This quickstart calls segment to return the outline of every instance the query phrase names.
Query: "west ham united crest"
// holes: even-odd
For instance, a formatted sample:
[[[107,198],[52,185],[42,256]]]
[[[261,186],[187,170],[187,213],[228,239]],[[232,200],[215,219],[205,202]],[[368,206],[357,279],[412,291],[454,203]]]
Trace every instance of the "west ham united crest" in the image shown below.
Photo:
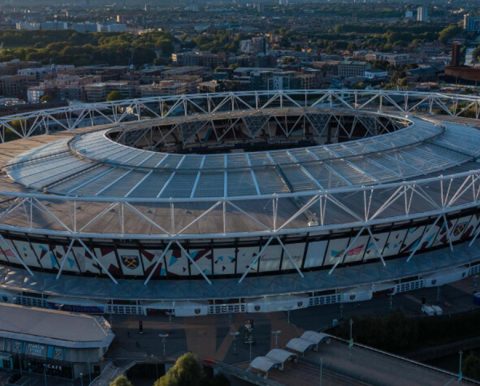
[[[134,255],[122,255],[121,258],[122,262],[125,267],[133,270],[137,268],[139,265],[139,257]]]

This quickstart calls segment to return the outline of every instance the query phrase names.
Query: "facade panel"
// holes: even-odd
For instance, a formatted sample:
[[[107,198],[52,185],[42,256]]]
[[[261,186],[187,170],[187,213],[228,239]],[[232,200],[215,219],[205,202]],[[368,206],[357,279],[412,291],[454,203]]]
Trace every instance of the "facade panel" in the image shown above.
[[[293,261],[298,268],[301,268],[304,255],[305,243],[290,243],[288,244],[284,244],[287,251],[290,256],[290,259],[285,251],[283,253],[282,266],[282,270],[292,270],[296,268],[292,262]]]
[[[236,250],[233,248],[216,248],[213,250],[214,258],[214,275],[230,275],[235,273],[236,261]]]
[[[118,263],[116,256],[114,248],[112,250],[104,248],[103,250],[99,250],[98,252],[102,252],[102,258],[111,260],[116,268],[120,263],[121,270],[125,276],[144,276],[143,268],[140,253],[138,249],[131,249],[119,248],[116,250],[118,257]]]
[[[337,264],[338,260],[343,260],[345,255],[345,251],[348,246],[349,241],[350,243],[350,238],[341,238],[339,239],[332,239],[329,244],[325,258],[324,265],[328,266]]]
[[[43,268],[40,264],[40,263],[35,253],[31,247],[29,242],[25,241],[17,240],[13,240],[13,244],[18,254],[23,260],[26,264],[32,267],[39,267]],[[45,248],[48,250],[48,246]]]
[[[312,268],[321,266],[323,262],[328,242],[327,240],[318,241],[310,242],[308,244],[306,257],[304,265],[304,268]]]

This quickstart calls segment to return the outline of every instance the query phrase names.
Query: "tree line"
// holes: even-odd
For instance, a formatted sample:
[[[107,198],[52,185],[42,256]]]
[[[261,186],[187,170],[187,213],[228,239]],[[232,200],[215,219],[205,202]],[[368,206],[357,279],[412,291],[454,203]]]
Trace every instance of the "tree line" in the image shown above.
[[[179,357],[171,368],[161,377],[154,382],[152,386],[231,386],[229,381],[222,373],[214,374],[210,374],[205,372],[197,357],[191,353],[186,353]],[[110,386],[135,386],[125,375],[121,375],[112,382],[111,381]]]
[[[167,57],[173,52],[174,44],[174,38],[169,33],[158,31],[137,35],[126,33],[81,33],[68,30],[64,31],[0,31],[0,39],[4,48],[0,50],[0,62],[15,59],[45,63],[84,65],[95,64],[123,65],[131,64],[141,65],[153,62],[159,56]]]

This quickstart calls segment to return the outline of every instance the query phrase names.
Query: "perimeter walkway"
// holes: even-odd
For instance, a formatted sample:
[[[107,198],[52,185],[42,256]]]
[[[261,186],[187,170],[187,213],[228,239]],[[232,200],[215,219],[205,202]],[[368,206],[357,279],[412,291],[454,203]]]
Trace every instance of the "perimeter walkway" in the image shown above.
[[[332,337],[329,343],[321,343],[318,352],[310,352],[300,358],[298,363],[288,365],[284,371],[276,370],[269,372],[268,378],[285,386],[338,385],[347,385],[430,386],[451,385],[455,384],[474,385],[480,383],[464,379],[459,384],[457,375],[394,355],[356,344],[350,349],[347,342]]]

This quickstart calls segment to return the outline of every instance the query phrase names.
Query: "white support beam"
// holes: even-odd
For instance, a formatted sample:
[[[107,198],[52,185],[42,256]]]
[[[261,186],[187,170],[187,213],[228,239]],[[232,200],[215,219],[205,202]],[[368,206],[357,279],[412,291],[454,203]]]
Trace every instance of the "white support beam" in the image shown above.
[[[174,241],[177,245],[185,255],[187,258],[197,270],[209,285],[213,284],[212,283],[205,273],[202,270],[196,262],[178,241]]]
[[[337,267],[343,260],[347,254],[354,246],[358,239],[364,231],[366,227],[362,227],[355,237],[354,238],[348,245],[337,260],[333,267],[332,267],[328,273],[330,276],[334,272]]]
[[[0,234],[0,238],[6,245],[11,251],[16,259],[26,270],[29,274],[29,275],[33,277],[35,275],[34,274],[29,267],[25,262],[18,254],[15,248],[12,244],[11,241],[4,238],[3,235]]]
[[[475,232],[474,236],[470,242],[468,246],[471,247],[480,234],[480,222],[477,226],[476,232]]]
[[[288,250],[285,246],[283,242],[281,241],[280,237],[276,236],[276,239],[281,246],[287,257],[298,273],[302,278],[304,278],[304,274],[303,273],[294,260]]]
[[[374,247],[377,252],[380,259],[384,267],[385,265],[386,267],[386,263],[385,261],[381,250],[378,245],[372,232],[370,228],[371,227],[368,227],[366,228],[371,238],[372,244],[373,242]]]
[[[445,228],[446,228],[446,236],[449,243],[450,250],[453,252],[453,244],[451,239],[451,235],[452,231],[448,225],[448,221],[446,215],[444,214],[443,216]]]
[[[61,275],[65,264],[68,259],[68,255],[69,255],[71,251],[75,241],[76,240],[72,238],[67,249],[66,253],[64,253],[60,266],[58,272],[56,276],[56,280],[58,280],[59,279]]]
[[[166,247],[158,258],[144,283],[145,287],[148,284],[156,270],[158,269],[158,267],[166,254],[169,250],[173,242],[174,241],[169,241],[169,242]]]
[[[109,271],[105,267],[103,264],[90,249],[81,239],[77,239],[78,241],[83,247],[88,254],[99,264],[101,268],[109,277],[115,284],[118,284],[117,280],[113,277]]]
[[[190,198],[193,198],[195,195],[196,189],[198,185],[201,175],[201,170],[202,170],[206,159],[206,155],[205,154],[202,158],[199,169],[196,176],[192,189],[190,196]]]
[[[257,195],[261,195],[261,193],[257,179],[254,171],[251,164],[251,160],[248,152],[244,155],[246,156],[247,164],[249,168],[252,180],[254,184],[256,192]]]
[[[259,252],[250,263],[246,270],[239,280],[238,283],[242,283],[245,278],[248,274],[252,268],[258,261],[263,254],[274,238],[274,236],[271,236],[266,243]]]
[[[413,257],[426,239],[427,239],[435,228],[439,220],[443,218],[443,215],[441,215],[437,217],[437,218],[434,222],[429,228],[427,232],[424,233],[420,241],[415,247],[407,259],[407,262],[409,262]]]
[[[319,183],[317,179],[313,177],[309,171],[305,168],[291,152],[287,150],[286,152],[287,154],[302,171],[307,177],[310,180],[316,185],[318,189],[322,190],[324,189],[322,185]]]

